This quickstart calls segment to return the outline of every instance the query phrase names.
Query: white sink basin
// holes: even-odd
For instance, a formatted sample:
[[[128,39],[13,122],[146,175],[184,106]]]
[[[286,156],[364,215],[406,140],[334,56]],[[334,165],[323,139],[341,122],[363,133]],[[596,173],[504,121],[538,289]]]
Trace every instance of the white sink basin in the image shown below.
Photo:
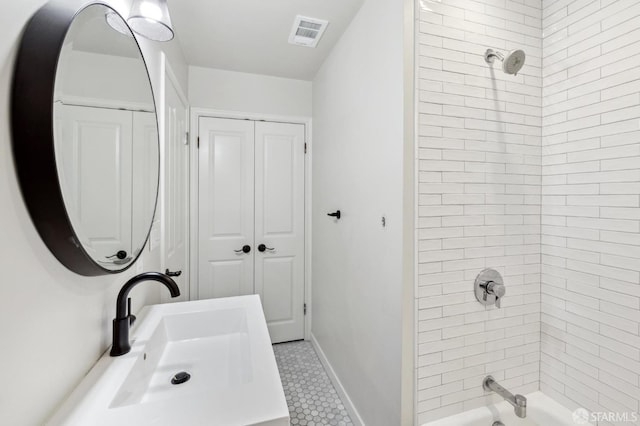
[[[119,357],[103,356],[60,409],[47,424],[54,425],[252,425],[289,425],[288,409],[258,295],[159,305],[145,308],[131,334],[132,352]],[[170,382],[174,374],[185,371],[192,375],[187,382],[175,385]]]

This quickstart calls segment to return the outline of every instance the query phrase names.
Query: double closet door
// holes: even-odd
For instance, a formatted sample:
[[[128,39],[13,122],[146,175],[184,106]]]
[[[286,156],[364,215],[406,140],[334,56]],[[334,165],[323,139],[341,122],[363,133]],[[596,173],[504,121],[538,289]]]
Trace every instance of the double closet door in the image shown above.
[[[199,125],[199,232],[198,298],[202,299],[255,294],[260,295],[272,342],[304,339],[304,125],[232,119],[200,118]]]

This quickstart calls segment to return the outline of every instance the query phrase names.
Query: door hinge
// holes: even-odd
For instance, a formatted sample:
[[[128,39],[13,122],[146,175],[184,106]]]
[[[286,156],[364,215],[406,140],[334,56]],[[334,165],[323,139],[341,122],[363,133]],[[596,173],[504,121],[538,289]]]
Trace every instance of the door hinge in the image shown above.
[[[308,314],[307,313],[307,305],[305,302],[303,307],[304,315]]]
[[[185,132],[185,140],[184,145],[188,145],[187,146],[189,145],[190,138],[189,140],[190,136],[189,131]]]
[[[304,152],[306,155],[307,151],[307,144],[305,141],[304,146]]]
[[[200,138],[198,135],[197,140],[197,149],[199,149],[200,145]]]

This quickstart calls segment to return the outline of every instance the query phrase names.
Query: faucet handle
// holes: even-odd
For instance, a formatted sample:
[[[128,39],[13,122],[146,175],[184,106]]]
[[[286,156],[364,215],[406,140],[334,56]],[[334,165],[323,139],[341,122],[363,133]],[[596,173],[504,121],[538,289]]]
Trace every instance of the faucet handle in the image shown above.
[[[504,296],[506,292],[506,289],[504,285],[491,281],[486,284],[486,291],[488,294],[492,294],[496,296],[495,304],[497,308],[501,308],[501,300]]]
[[[131,309],[131,298],[128,298],[127,303],[127,307],[128,311],[127,313],[127,317],[129,320],[129,325],[132,327],[136,320],[136,316],[131,314],[132,310]]]
[[[504,285],[497,283],[496,283],[492,281],[487,284],[487,292],[494,294],[496,297],[501,298],[505,295],[506,291],[506,289]]]

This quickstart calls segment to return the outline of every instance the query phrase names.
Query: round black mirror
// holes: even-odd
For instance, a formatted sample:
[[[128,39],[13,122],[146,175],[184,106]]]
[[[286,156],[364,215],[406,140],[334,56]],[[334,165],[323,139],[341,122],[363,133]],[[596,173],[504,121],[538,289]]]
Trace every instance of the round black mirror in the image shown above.
[[[139,45],[125,21],[115,10],[101,3],[92,3],[77,10],[50,3],[39,10],[27,24],[16,60],[12,97],[12,133],[14,157],[22,194],[34,224],[43,240],[57,259],[69,269],[82,275],[90,276],[121,272],[131,266],[141,253],[148,238],[156,206],[159,176],[159,151],[157,118],[149,75]]]

